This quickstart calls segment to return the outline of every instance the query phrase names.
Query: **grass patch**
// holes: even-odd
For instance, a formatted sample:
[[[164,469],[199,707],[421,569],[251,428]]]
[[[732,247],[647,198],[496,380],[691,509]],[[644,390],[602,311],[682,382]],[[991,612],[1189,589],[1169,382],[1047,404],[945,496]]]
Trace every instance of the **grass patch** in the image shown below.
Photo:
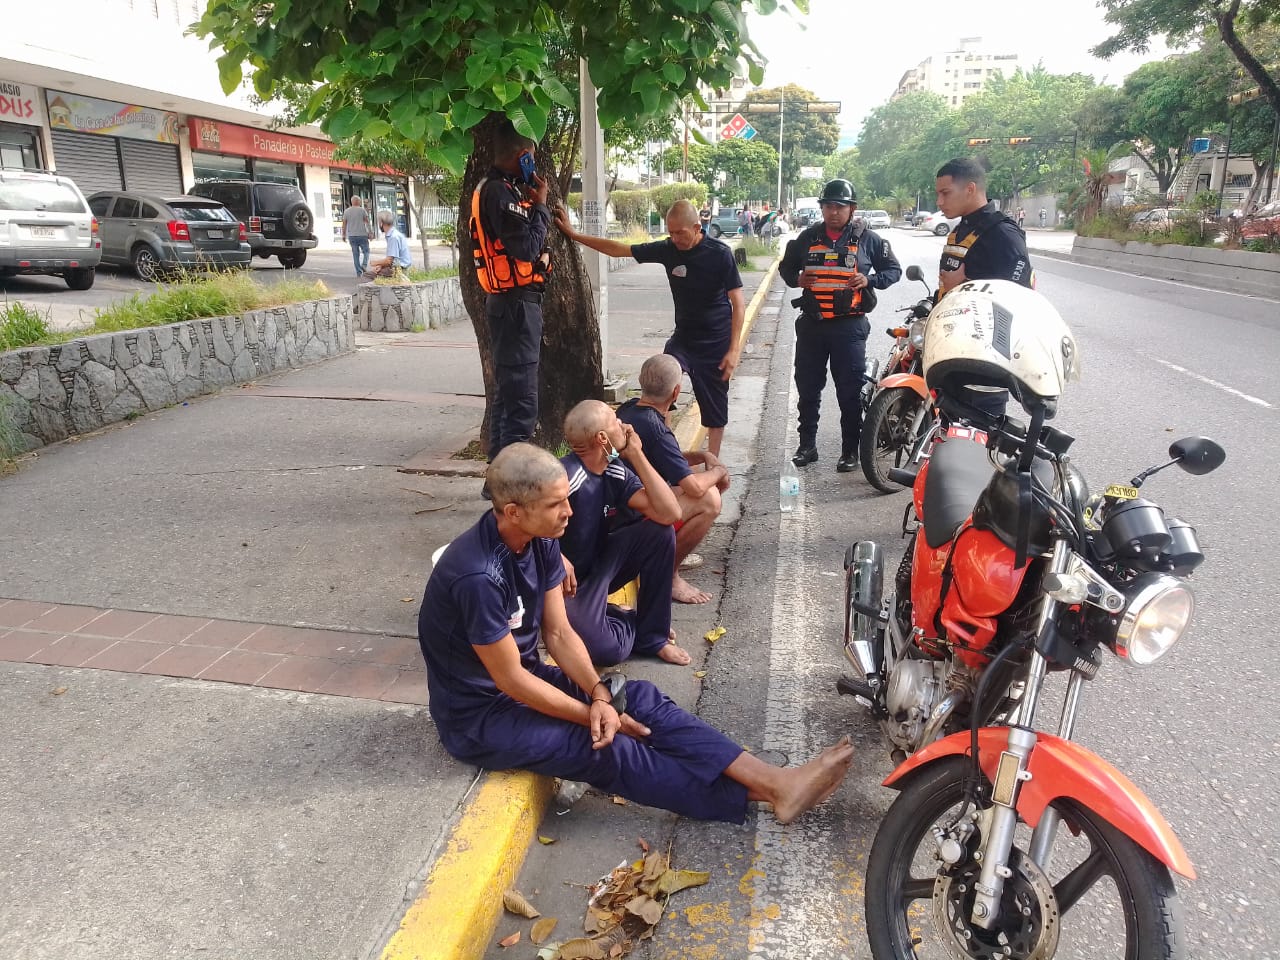
[[[747,236],[742,239],[741,247],[748,257],[759,256],[763,256],[772,259],[777,255],[776,246],[771,245],[764,242],[754,236]]]
[[[49,314],[42,315],[35,309],[21,302],[15,301],[6,301],[0,309],[0,351],[8,351],[43,342],[52,332],[49,322]]]
[[[413,267],[408,272],[408,277],[411,282],[429,282],[458,276],[458,269],[454,266],[442,266],[429,269]]]
[[[97,334],[169,324],[201,318],[242,314],[247,311],[330,297],[330,291],[322,281],[291,278],[268,284],[256,282],[248,269],[221,274],[188,278],[157,286],[156,292],[146,299],[135,293],[126,299],[95,311],[93,323],[89,326],[61,332],[49,329],[46,321],[41,336],[11,346],[4,335],[6,325],[0,320],[0,349],[13,349],[17,346],[48,345]],[[15,330],[33,331],[34,327],[27,318],[15,324]]]

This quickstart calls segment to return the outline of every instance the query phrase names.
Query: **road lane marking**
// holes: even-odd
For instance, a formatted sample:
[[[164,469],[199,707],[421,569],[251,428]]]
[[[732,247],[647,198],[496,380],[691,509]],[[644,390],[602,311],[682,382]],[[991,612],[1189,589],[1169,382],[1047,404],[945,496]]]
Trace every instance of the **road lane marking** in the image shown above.
[[[1255,396],[1244,393],[1218,381],[1194,372],[1184,367],[1157,357],[1152,357],[1156,362],[1168,368],[1184,374],[1193,379],[1251,403],[1267,409],[1274,409],[1273,404]]]
[[[1137,280],[1146,280],[1178,286],[1182,288],[1220,295],[1227,295],[1264,302],[1277,302],[1276,298],[1206,287],[1183,281],[1143,275],[1113,268],[1109,268],[1072,259],[1067,259],[1067,255],[1053,256],[1052,251],[1042,250],[1031,250],[1028,252],[1045,254],[1048,259],[1083,267],[1107,272]]]

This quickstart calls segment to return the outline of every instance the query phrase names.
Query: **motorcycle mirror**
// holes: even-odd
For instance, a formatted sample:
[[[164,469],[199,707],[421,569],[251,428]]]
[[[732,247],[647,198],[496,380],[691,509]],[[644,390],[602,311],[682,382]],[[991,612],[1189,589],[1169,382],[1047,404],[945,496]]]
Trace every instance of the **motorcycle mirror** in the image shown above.
[[[1174,442],[1169,449],[1169,455],[1177,462],[1178,466],[1190,474],[1198,476],[1207,474],[1215,470],[1225,462],[1226,456],[1225,450],[1213,440],[1202,437],[1189,437]]]
[[[910,280],[915,280],[924,281],[924,276],[922,270],[918,265],[912,264],[907,267],[906,272],[906,277]]]

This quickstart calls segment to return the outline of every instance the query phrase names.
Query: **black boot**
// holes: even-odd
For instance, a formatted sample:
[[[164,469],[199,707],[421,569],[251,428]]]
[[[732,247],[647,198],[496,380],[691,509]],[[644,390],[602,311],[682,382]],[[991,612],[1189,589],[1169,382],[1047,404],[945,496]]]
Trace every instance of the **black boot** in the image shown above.
[[[843,453],[837,463],[837,471],[841,473],[854,472],[859,468],[859,454],[855,451]]]
[[[792,458],[792,462],[798,467],[802,467],[817,461],[819,459],[817,450],[812,441],[808,442],[801,440]]]

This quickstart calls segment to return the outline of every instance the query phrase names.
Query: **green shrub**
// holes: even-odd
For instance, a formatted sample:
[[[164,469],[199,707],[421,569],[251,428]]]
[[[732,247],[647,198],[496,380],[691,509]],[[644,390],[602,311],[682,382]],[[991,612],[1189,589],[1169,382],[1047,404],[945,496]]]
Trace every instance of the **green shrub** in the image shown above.
[[[650,191],[651,198],[661,216],[679,199],[688,199],[700,208],[707,200],[707,190],[706,185],[690,181],[665,184],[655,188]]]
[[[650,192],[646,190],[615,190],[610,194],[609,201],[613,207],[615,216],[624,227],[631,224],[644,225],[645,216],[650,204]]]
[[[0,351],[12,350],[38,343],[49,337],[52,331],[50,326],[48,314],[41,316],[39,312],[23,303],[16,301],[6,301],[0,309]]]
[[[745,253],[748,257],[757,256],[767,257],[771,259],[776,255],[776,248],[752,235],[742,238],[741,246]]]

